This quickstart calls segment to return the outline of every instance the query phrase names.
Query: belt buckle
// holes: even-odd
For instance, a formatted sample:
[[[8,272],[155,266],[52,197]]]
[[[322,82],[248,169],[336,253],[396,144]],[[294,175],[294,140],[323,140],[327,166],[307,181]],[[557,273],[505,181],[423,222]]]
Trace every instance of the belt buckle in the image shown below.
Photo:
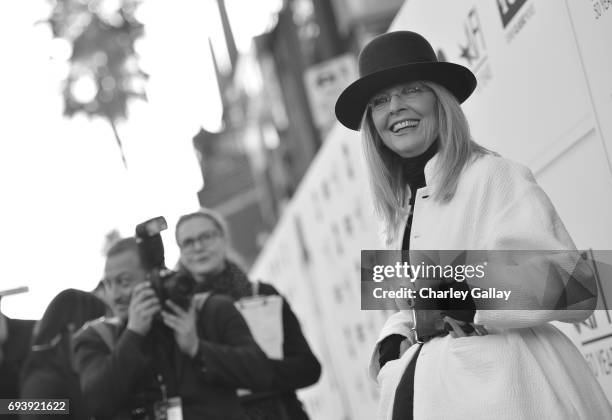
[[[418,309],[412,308],[412,313],[414,321],[414,326],[410,329],[414,331],[416,342],[422,344],[438,336],[447,334],[442,318],[443,318],[443,312],[438,309]]]

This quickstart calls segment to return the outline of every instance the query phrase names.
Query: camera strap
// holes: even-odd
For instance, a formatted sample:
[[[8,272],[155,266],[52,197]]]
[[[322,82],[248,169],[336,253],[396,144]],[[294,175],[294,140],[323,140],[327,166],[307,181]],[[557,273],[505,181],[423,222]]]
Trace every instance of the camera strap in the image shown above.
[[[210,296],[212,292],[200,292],[193,295],[193,301],[195,305],[197,313],[199,313]]]
[[[182,411],[182,402],[179,396],[168,398],[166,385],[161,374],[157,374],[157,381],[160,388],[161,396],[161,400],[156,401],[153,406],[154,412],[154,420],[183,420]]]

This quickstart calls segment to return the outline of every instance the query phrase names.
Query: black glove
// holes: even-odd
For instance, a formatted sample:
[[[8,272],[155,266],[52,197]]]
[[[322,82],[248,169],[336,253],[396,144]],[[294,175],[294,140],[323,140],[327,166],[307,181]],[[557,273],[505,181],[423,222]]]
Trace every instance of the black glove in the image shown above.
[[[392,334],[384,339],[380,344],[379,353],[379,358],[380,370],[388,361],[398,359],[400,356],[400,346],[402,341],[406,339],[406,337],[402,335],[398,334]]]

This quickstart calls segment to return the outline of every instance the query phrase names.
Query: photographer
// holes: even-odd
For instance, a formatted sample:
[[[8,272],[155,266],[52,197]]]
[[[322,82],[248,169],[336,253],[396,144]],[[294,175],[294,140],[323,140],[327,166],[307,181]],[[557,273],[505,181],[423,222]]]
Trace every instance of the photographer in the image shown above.
[[[244,320],[230,299],[218,296],[196,295],[185,309],[170,301],[161,302],[148,280],[150,273],[145,270],[137,241],[131,237],[120,241],[108,251],[105,269],[105,280],[109,301],[116,317],[90,324],[76,336],[74,346],[76,365],[86,403],[96,419],[143,418],[174,418],[176,411],[181,411],[183,419],[244,419],[236,394],[237,387],[267,388],[271,380],[267,359],[254,341]]]

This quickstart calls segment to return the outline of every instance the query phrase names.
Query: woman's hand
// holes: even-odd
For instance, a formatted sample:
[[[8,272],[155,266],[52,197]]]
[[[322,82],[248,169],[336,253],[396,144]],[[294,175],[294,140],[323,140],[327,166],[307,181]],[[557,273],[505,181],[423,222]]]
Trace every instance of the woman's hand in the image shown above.
[[[168,299],[165,304],[171,309],[173,313],[166,311],[162,311],[163,322],[174,331],[175,340],[181,351],[193,358],[197,352],[199,344],[199,340],[197,335],[196,322],[196,306],[192,300],[189,309],[186,311]]]

